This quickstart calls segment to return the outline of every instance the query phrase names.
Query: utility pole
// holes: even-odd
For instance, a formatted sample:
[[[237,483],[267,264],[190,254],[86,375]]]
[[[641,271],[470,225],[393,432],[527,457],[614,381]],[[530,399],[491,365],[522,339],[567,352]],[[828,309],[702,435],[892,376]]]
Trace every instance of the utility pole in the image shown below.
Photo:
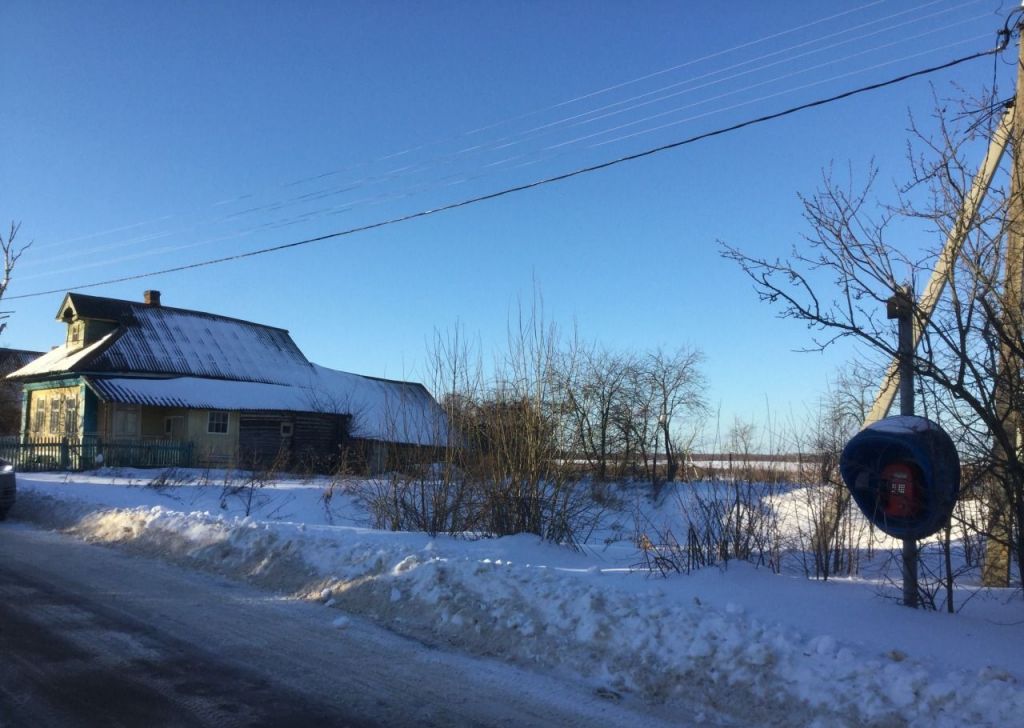
[[[898,359],[900,392],[900,416],[911,416],[915,414],[914,391],[914,376],[913,359],[915,346],[914,333],[914,294],[911,286],[898,290],[887,300],[887,315],[889,319],[896,319],[898,323]],[[902,563],[903,605],[916,609],[919,603],[918,586],[918,551],[916,538],[902,538]]]
[[[1020,441],[1022,422],[1020,402],[1022,361],[1019,355],[1019,344],[1024,327],[1024,107],[1024,44],[1019,36],[1022,24],[1018,23],[1018,62],[1015,101],[1016,108],[1011,133],[1012,154],[1011,183],[1007,215],[1007,234],[1000,356],[995,393],[998,417],[1002,425],[1007,446],[997,446],[995,450],[995,464],[1000,477],[990,496],[990,515],[982,578],[983,584],[990,586],[1008,586],[1010,571],[1010,547],[1013,517],[1008,494],[1019,491],[1024,481],[1020,466]]]
[[[949,281],[967,235],[971,229],[996,173],[1014,130],[1017,115],[1012,104],[1004,114],[991,138],[989,147],[950,231],[931,276],[916,305],[913,332],[913,347],[915,351],[924,331]],[[900,391],[900,377],[899,356],[891,362],[871,409],[863,425],[867,426],[886,417]]]

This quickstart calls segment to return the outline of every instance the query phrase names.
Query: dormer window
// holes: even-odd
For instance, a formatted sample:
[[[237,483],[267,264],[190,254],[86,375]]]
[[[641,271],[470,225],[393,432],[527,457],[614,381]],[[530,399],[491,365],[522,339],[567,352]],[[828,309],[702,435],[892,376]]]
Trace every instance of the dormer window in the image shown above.
[[[69,324],[68,341],[69,345],[75,346],[84,344],[85,332],[85,324],[81,321],[77,321]]]

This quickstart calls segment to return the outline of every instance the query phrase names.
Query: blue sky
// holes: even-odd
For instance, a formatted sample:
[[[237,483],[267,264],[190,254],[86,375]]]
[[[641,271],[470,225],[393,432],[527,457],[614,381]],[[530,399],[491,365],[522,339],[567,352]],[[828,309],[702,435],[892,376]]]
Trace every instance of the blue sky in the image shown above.
[[[219,2],[56,2],[9,0],[0,8],[5,44],[0,83],[7,97],[1,112],[0,220],[20,219],[22,240],[35,242],[16,269],[4,308],[12,311],[3,344],[42,350],[61,342],[62,328],[52,320],[62,294],[16,298],[286,243],[409,214],[652,147],[990,47],[1012,4],[985,0],[806,2]],[[425,351],[434,331],[460,326],[489,352],[503,341],[510,311],[540,288],[547,318],[611,349],[694,346],[707,354],[708,399],[724,420],[803,417],[851,350],[799,355],[810,332],[759,302],[742,273],[719,256],[719,239],[767,256],[784,255],[806,230],[797,193],[813,193],[830,163],[861,176],[874,159],[885,189],[904,177],[909,109],[927,126],[934,98],[978,92],[995,79],[1009,96],[1013,67],[987,58],[957,69],[540,189],[305,247],[196,270],[85,289],[97,295],[139,299],[146,288],[160,289],[166,305],[205,310],[287,328],[308,357],[326,366],[378,376],[425,378]]]

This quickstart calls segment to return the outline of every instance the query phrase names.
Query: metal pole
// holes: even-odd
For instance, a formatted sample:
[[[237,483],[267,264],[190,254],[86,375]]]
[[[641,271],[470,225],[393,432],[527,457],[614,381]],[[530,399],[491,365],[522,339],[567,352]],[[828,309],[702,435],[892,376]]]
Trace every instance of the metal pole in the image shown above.
[[[912,290],[908,287],[897,291],[887,302],[887,312],[890,319],[898,319],[898,353],[900,388],[900,415],[915,415],[913,357],[915,349],[913,311],[914,307]],[[904,538],[902,545],[903,605],[913,608],[918,608],[918,547],[915,539]]]

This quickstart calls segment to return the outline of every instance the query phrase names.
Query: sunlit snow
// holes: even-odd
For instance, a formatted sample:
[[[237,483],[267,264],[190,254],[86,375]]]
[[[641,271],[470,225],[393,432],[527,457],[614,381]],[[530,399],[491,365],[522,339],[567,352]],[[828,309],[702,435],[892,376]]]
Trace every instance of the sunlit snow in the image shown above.
[[[640,568],[642,557],[634,543],[634,514],[649,523],[673,518],[678,505],[672,494],[655,506],[640,487],[633,489],[629,507],[611,514],[581,552],[545,543],[530,534],[489,540],[374,530],[356,496],[359,480],[340,490],[328,479],[280,480],[257,488],[250,502],[225,486],[226,475],[192,472],[153,485],[154,471],[104,471],[91,475],[19,474],[19,502],[12,516],[97,541],[244,578],[268,588],[300,594],[323,605],[325,623],[344,630],[351,614],[361,615],[420,639],[567,675],[610,694],[631,694],[660,703],[700,701],[747,724],[806,725],[1015,725],[1024,713],[1024,601],[1019,590],[962,589],[957,593],[958,614],[911,610],[898,605],[885,542],[878,541],[859,578],[819,581],[738,562],[661,579]],[[781,493],[774,506],[783,509],[797,496]],[[783,528],[795,528],[791,513]]]

